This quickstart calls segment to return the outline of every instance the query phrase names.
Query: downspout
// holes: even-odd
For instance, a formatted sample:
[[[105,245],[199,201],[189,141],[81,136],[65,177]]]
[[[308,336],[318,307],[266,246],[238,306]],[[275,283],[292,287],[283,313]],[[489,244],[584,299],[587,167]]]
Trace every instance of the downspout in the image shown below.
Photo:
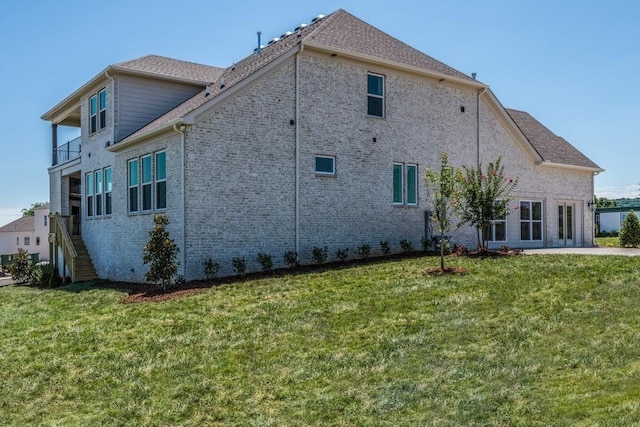
[[[482,89],[477,91],[476,96],[476,140],[477,156],[476,167],[479,168],[480,166],[480,109],[480,97],[486,92],[486,88],[482,88]]]
[[[174,124],[173,129],[181,135],[181,176],[182,189],[181,194],[182,220],[181,226],[182,228],[182,258],[181,262],[182,268],[182,276],[186,279],[186,203],[185,191],[186,187],[185,177],[186,175],[185,168],[185,126],[182,124]]]
[[[480,96],[486,92],[486,88],[482,88],[476,92],[476,149],[477,153],[476,164],[476,170],[480,170]],[[477,239],[480,245],[484,246],[484,236],[481,235],[482,231],[480,229],[476,229],[477,231]],[[474,74],[474,81],[475,79],[475,72]]]
[[[300,173],[299,158],[299,141],[300,137],[299,112],[299,81],[300,75],[299,71],[300,67],[300,56],[305,46],[301,43],[300,46],[300,51],[296,54],[295,87],[295,114],[294,118],[295,122],[295,202],[295,250],[298,255],[300,249],[299,245],[300,227],[299,220],[300,222],[300,183],[299,177]]]

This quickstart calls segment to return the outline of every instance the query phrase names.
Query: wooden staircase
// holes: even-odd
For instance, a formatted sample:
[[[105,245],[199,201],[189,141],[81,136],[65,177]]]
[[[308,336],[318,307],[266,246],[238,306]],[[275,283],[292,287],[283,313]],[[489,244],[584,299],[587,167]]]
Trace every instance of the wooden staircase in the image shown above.
[[[75,259],[75,281],[78,282],[94,280],[98,278],[96,271],[82,238],[79,236],[71,235],[71,240],[76,251],[77,255]]]

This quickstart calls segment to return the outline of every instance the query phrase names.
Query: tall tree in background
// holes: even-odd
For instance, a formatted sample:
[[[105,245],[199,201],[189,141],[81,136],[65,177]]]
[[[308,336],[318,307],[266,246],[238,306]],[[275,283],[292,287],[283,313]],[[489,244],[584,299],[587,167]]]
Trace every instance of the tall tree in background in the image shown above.
[[[608,208],[609,207],[615,207],[617,206],[617,202],[613,199],[609,199],[605,197],[598,197],[594,195],[594,200],[596,207]]]
[[[23,208],[22,211],[23,216],[34,216],[35,214],[34,209],[43,206],[47,204],[49,202],[37,202],[32,204],[30,208]]]
[[[492,221],[504,218],[512,212],[508,207],[512,193],[519,179],[506,177],[504,173],[504,166],[500,164],[502,158],[498,157],[497,161],[489,163],[486,172],[482,172],[482,164],[477,169],[463,166],[463,178],[461,184],[461,197],[458,209],[461,222],[470,224],[477,229],[478,248],[486,249],[491,232]]]

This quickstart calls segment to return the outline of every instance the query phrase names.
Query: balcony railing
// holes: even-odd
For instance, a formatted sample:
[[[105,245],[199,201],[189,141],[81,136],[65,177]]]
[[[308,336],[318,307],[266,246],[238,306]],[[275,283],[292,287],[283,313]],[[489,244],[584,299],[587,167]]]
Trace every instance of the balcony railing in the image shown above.
[[[81,151],[81,137],[78,137],[54,149],[53,156],[53,165],[61,164],[80,157]]]

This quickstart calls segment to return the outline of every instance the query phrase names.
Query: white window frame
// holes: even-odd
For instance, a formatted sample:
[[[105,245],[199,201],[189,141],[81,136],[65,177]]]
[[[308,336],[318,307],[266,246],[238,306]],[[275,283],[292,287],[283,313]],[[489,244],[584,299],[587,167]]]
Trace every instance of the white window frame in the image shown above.
[[[104,203],[103,199],[104,181],[103,169],[99,169],[94,172],[94,183],[95,187],[94,196],[95,216],[98,217],[102,216],[104,213]]]
[[[86,204],[85,209],[85,213],[88,218],[93,218],[94,216],[95,203],[94,196],[94,176],[93,171],[85,174],[85,187],[86,193],[85,198]]]
[[[393,162],[392,171],[392,201],[394,206],[400,206],[404,205],[405,198],[404,183],[404,178],[405,172],[404,163],[397,162]],[[399,201],[395,199],[396,194],[395,193],[396,166],[400,167],[400,199]]]
[[[106,88],[103,88],[97,92],[97,108],[98,114],[97,119],[98,123],[97,128],[99,130],[106,128],[106,113],[107,99]],[[102,101],[103,97],[101,96],[104,95],[104,104]]]
[[[166,150],[162,150],[154,153],[153,158],[153,164],[152,168],[153,174],[152,181],[153,179],[153,185],[154,193],[152,199],[152,204],[157,211],[162,211],[166,210],[167,202],[167,155]],[[164,154],[164,178],[159,178],[159,173],[158,164],[159,166],[158,158],[160,154]],[[162,207],[158,206],[160,201],[158,188],[161,183],[165,183],[164,196],[164,206]]]
[[[30,246],[30,237],[26,236],[25,236],[23,240],[24,240],[24,246]]]
[[[419,196],[419,190],[418,183],[419,183],[418,176],[419,166],[416,164],[409,163],[405,165],[405,172],[404,174],[406,186],[406,200],[408,206],[418,206]],[[414,186],[415,192],[415,202],[410,202],[409,185],[409,168],[415,168]]]
[[[113,211],[112,186],[113,188],[113,171],[112,167],[105,167],[103,170],[104,199],[103,206],[104,215],[108,216],[112,215]],[[109,181],[107,181],[107,175],[111,175]]]
[[[372,117],[383,118],[387,115],[385,113],[386,107],[385,97],[386,89],[386,79],[384,75],[371,72],[367,72],[367,116]],[[369,92],[368,82],[369,80],[369,76],[380,78],[382,81],[382,93],[381,95]],[[372,114],[369,111],[369,98],[381,99],[382,102],[381,113],[380,115]]]
[[[140,213],[140,167],[139,158],[135,158],[127,161],[127,209],[128,213]],[[135,170],[133,175],[132,173],[132,165],[135,161]],[[135,190],[135,198],[132,199],[132,195],[132,190]],[[132,204],[132,200],[136,203],[135,210]],[[132,178],[135,178],[135,183],[132,184]]]
[[[316,175],[329,176],[335,176],[336,174],[336,158],[335,156],[323,155],[317,155],[314,157],[314,161],[315,165],[314,166]],[[319,159],[327,159],[331,160],[332,164],[332,171],[329,172],[327,171],[318,170],[318,166],[317,161]]]
[[[153,183],[154,179],[153,174],[153,157],[151,154],[140,156],[140,182],[141,212],[148,212],[152,211],[154,206],[153,199]],[[148,181],[145,181],[145,162],[148,158]],[[145,206],[145,190],[149,192],[148,206]]]
[[[521,211],[519,220],[520,226],[520,241],[525,242],[540,242],[544,240],[544,213],[543,211],[544,207],[542,201],[538,200],[520,200],[518,205],[520,209],[523,203],[529,203],[530,219],[526,220],[522,220]],[[533,205],[536,203],[540,205],[540,220],[533,220]],[[529,223],[529,239],[522,239],[522,223]],[[534,239],[533,226],[534,223],[540,223],[540,239]]]

